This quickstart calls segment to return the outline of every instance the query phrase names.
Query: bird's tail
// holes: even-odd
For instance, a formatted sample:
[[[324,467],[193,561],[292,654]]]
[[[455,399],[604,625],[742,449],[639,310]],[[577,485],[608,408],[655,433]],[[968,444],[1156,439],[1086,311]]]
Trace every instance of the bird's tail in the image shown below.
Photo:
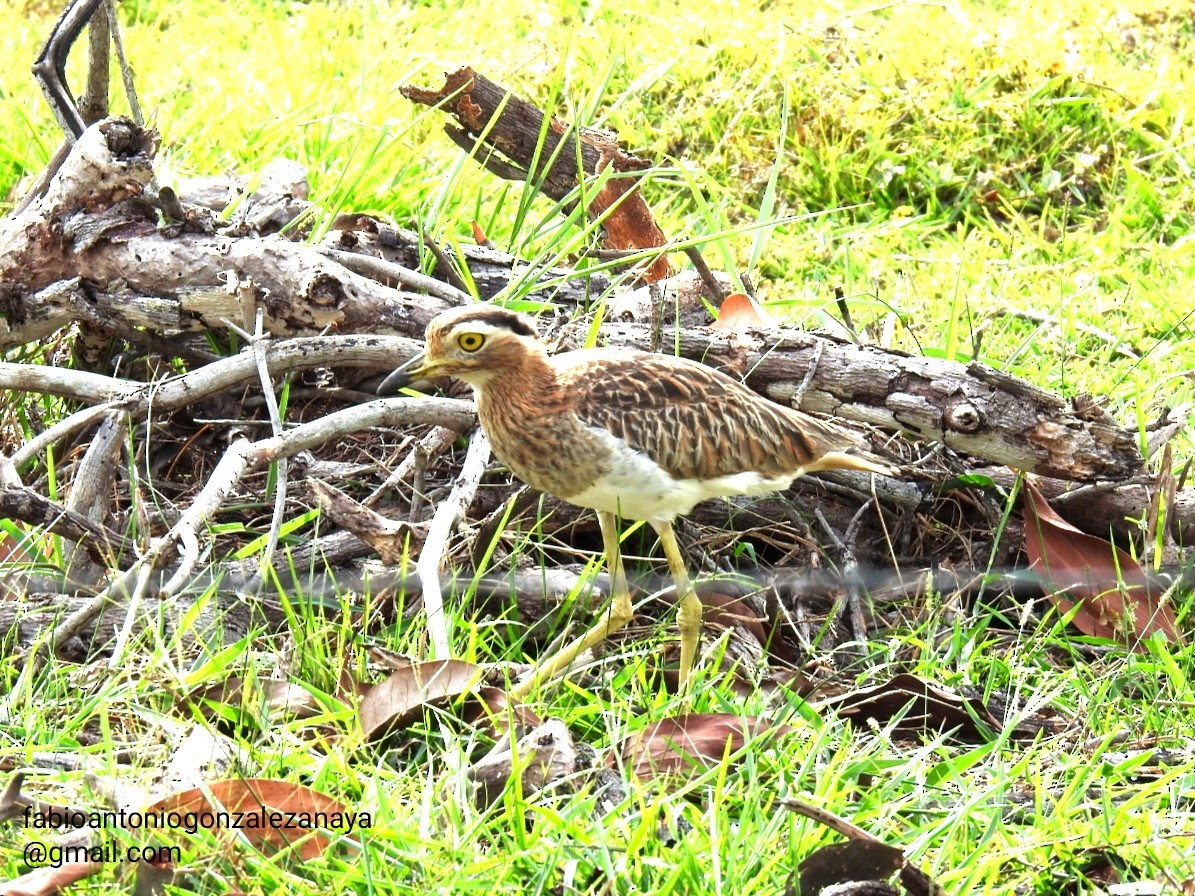
[[[879,458],[860,449],[836,450],[827,452],[803,467],[806,473],[819,471],[838,470],[850,470],[873,473],[894,478],[898,476],[897,468]]]

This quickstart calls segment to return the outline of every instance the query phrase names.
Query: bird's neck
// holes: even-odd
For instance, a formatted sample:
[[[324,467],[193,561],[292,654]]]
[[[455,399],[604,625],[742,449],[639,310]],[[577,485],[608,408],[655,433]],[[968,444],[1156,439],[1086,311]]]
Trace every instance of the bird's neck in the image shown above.
[[[484,418],[496,404],[519,417],[535,417],[560,413],[563,393],[559,380],[547,354],[541,350],[524,354],[518,364],[507,366],[498,365],[488,371],[489,375],[482,381],[473,383],[479,414]]]

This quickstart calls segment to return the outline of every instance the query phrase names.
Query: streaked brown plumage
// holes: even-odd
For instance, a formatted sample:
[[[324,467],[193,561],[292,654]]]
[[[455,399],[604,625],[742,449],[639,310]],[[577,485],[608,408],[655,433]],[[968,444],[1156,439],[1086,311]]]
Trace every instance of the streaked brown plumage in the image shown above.
[[[495,306],[470,306],[442,313],[428,325],[426,354],[389,377],[379,391],[391,391],[416,378],[447,375],[464,380],[474,387],[479,418],[496,456],[528,485],[598,512],[612,581],[612,604],[606,620],[540,664],[536,675],[517,690],[521,693],[564,669],[579,655],[631,620],[631,605],[618,545],[616,518],[646,519],[658,532],[677,587],[682,644],[680,670],[682,686],[694,662],[702,609],[690,585],[670,523],[702,500],[720,495],[756,494],[783,489],[797,476],[817,470],[850,469],[893,475],[891,467],[864,453],[853,436],[796,410],[770,402],[724,374],[686,359],[629,350],[591,349],[549,356],[528,318]]]

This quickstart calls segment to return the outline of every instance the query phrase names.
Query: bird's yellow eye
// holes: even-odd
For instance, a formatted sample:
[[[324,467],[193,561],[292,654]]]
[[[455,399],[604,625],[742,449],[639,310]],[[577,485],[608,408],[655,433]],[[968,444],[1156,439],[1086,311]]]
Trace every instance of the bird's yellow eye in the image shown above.
[[[475,352],[481,348],[485,341],[484,335],[477,333],[470,332],[458,335],[457,342],[460,348],[467,352]]]

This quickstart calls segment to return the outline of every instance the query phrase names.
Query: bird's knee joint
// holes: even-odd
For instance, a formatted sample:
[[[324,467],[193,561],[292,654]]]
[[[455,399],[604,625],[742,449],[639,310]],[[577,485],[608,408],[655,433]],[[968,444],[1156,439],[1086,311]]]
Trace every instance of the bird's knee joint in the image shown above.
[[[622,628],[630,622],[633,616],[633,610],[629,595],[615,597],[609,608],[607,618],[608,630],[613,631]]]
[[[680,600],[677,619],[678,625],[682,632],[692,632],[699,631],[703,614],[703,609],[700,600],[694,592],[690,590]]]

